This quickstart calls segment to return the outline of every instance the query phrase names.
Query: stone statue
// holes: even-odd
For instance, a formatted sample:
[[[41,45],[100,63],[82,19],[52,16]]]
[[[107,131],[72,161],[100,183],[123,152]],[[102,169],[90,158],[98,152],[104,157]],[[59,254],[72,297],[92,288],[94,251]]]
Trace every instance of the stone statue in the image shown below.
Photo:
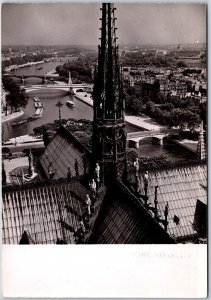
[[[33,156],[31,150],[31,148],[28,156],[29,163],[28,176],[31,177],[32,177],[34,173],[33,160]]]
[[[91,200],[88,194],[86,196],[85,204],[86,202],[87,210],[88,214],[91,215]]]
[[[90,189],[92,193],[93,198],[97,197],[96,196],[96,183],[94,179],[92,179],[89,185],[90,187]]]
[[[137,157],[134,163],[135,171],[135,175],[138,176],[139,170],[139,160]]]
[[[98,163],[96,163],[96,166],[94,172],[96,178],[97,186],[97,190],[99,188],[100,182],[100,167]]]
[[[148,184],[149,178],[148,171],[146,171],[144,175],[144,184],[146,188],[148,188]]]

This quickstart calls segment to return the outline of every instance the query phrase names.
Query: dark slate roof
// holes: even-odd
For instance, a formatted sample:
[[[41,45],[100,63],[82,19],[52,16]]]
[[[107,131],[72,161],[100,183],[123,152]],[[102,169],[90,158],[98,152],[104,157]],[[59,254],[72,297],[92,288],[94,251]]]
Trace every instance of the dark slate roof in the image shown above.
[[[30,244],[34,243],[39,244],[45,244],[78,243],[78,239],[74,235],[80,230],[80,226],[79,218],[86,214],[86,206],[85,204],[86,194],[90,192],[76,178],[71,181],[64,179],[62,180],[54,180],[46,182],[40,182],[21,186],[5,187],[3,190],[3,225],[2,236],[4,244]],[[101,186],[96,200],[92,208],[92,215],[84,239],[85,243],[92,242],[91,233],[98,228],[101,236],[95,243],[170,243],[174,242],[162,228],[155,221],[140,203],[137,203],[137,199],[129,192],[125,186],[120,184],[107,190],[106,187]],[[103,227],[107,233],[101,232]],[[102,219],[102,212],[105,220]],[[103,206],[108,207],[104,210]],[[104,235],[108,234],[109,238]]]
[[[63,178],[67,176],[68,167],[70,167],[71,172],[72,176],[76,176],[81,175],[88,173],[90,158],[91,155],[87,148],[76,139],[70,132],[67,128],[61,126],[54,137],[47,146],[44,153],[40,159],[40,164],[45,174],[46,178],[49,178],[49,167],[54,171],[53,179]]]
[[[148,193],[149,201],[153,207],[154,205],[154,198],[155,186],[159,184],[158,193],[158,207],[162,220],[164,216],[165,205],[168,201],[169,210],[168,219],[168,233],[173,237],[178,239],[183,238],[197,234],[197,233],[193,226],[195,213],[196,209],[197,199],[206,204],[207,202],[207,167],[205,163],[199,163],[187,166],[179,165],[173,168],[154,171],[149,171],[149,176]],[[144,194],[144,173],[140,174],[141,189],[141,193]],[[204,218],[206,218],[205,214]]]
[[[106,188],[102,187],[94,206],[89,228],[85,235],[85,242],[94,243],[119,244],[123,243],[134,244],[160,243],[161,244],[173,243],[176,241],[171,237],[180,238],[185,237],[187,238],[196,233],[196,226],[192,226],[196,219],[201,219],[201,215],[196,218],[195,212],[197,199],[204,204],[207,200],[207,192],[206,188],[207,168],[205,164],[199,164],[186,167],[182,166],[158,171],[149,171],[149,183],[148,192],[149,200],[153,206],[155,184],[159,183],[158,198],[158,205],[161,218],[163,218],[163,210],[167,201],[169,205],[168,232],[153,218],[153,214],[144,207],[142,200],[137,198],[126,186],[118,181],[110,185],[106,194]],[[80,178],[73,178],[71,182],[66,179],[52,180],[19,186],[12,186],[4,187],[2,195],[3,202],[2,213],[3,227],[2,236],[4,244],[33,243],[43,244],[70,243],[78,243],[75,234],[80,228],[79,217],[84,216],[86,208],[85,203],[86,194],[89,192]],[[202,231],[206,224],[198,224]],[[143,192],[143,179],[140,186]]]
[[[58,180],[41,183],[36,183],[31,185],[7,187],[3,189],[2,223],[3,227],[2,234],[3,243],[7,244],[30,243],[50,244],[54,244],[60,240],[64,241],[67,243],[75,243],[74,232],[80,228],[79,217],[83,215],[85,211],[85,197],[88,191],[77,179],[70,182],[66,180]]]
[[[118,181],[112,188],[110,188],[95,224],[92,235],[90,238],[90,243],[103,244],[163,244],[176,243],[153,218],[138,199],[134,196],[124,184]]]

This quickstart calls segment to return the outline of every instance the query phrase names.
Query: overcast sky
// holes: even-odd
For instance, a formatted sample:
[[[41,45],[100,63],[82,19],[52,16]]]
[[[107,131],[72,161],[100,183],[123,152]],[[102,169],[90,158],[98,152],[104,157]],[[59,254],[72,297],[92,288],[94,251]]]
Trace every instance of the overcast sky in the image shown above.
[[[72,45],[98,45],[100,21],[99,22],[101,4],[75,4],[71,3],[55,4],[11,4],[2,4],[2,45]],[[206,42],[206,8],[204,4],[190,4],[186,3],[170,4],[132,4],[116,3],[115,6],[117,8],[116,12],[119,43],[156,44],[182,44],[187,43]]]

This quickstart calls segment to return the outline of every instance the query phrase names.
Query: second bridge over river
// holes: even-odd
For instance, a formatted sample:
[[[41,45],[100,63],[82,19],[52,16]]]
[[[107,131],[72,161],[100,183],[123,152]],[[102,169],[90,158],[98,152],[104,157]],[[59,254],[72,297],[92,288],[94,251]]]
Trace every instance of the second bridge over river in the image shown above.
[[[127,138],[128,146],[133,146],[131,147],[139,148],[139,144],[140,140],[151,137],[156,144],[162,145],[163,143],[163,139],[168,136],[175,135],[179,135],[179,130],[177,129],[164,129],[160,130],[154,130],[148,131],[132,132],[127,134]]]
[[[27,92],[44,89],[59,90],[61,90],[69,92],[71,91],[76,92],[91,92],[93,88],[92,85],[82,84],[45,84],[43,85],[37,85],[21,86],[21,88],[24,88],[26,92]]]

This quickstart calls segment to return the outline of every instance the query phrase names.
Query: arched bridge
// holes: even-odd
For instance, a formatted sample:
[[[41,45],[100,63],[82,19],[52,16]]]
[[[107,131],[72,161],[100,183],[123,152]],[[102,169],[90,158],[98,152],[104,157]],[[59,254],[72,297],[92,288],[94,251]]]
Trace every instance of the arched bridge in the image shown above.
[[[18,78],[22,80],[20,81],[24,84],[25,79],[30,78],[38,78],[42,79],[43,83],[47,81],[48,80],[65,80],[65,76],[60,76],[51,74],[49,75],[5,75],[6,77],[13,78]]]
[[[43,85],[35,85],[25,86],[21,86],[21,88],[25,89],[26,92],[28,92],[43,89],[60,90],[66,91],[69,92],[69,91],[78,92],[82,91],[83,92],[90,92],[92,91],[92,87],[91,85],[83,84],[48,84],[50,85],[47,84]]]
[[[179,129],[161,129],[163,130],[146,131],[132,132],[127,134],[127,139],[129,147],[131,145],[137,147],[135,148],[139,148],[139,143],[142,139],[150,137],[157,143],[161,145],[163,144],[163,138],[170,135],[178,135],[179,133]]]

